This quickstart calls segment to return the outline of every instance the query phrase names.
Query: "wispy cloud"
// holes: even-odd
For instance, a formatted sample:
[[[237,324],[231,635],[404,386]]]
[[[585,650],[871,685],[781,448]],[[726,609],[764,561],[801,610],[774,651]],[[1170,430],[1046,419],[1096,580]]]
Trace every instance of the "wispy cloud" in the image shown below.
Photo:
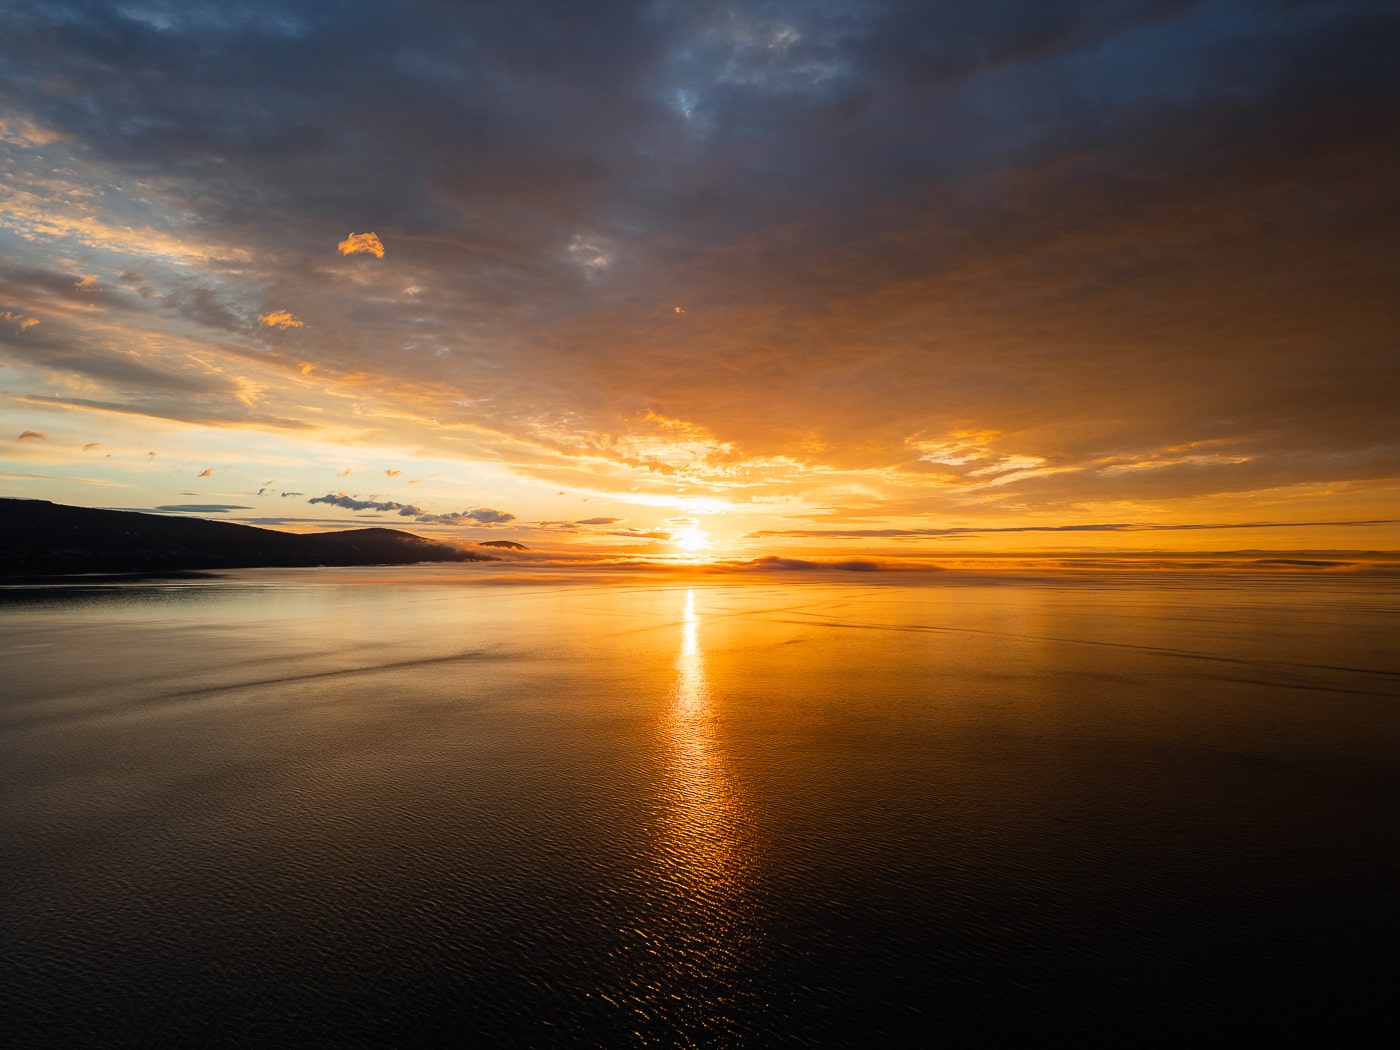
[[[873,539],[969,536],[1028,533],[1117,533],[1276,529],[1381,527],[1400,524],[1400,519],[1373,519],[1346,521],[1262,521],[1227,523],[1117,523],[1038,525],[999,527],[974,526],[937,528],[829,529],[803,529],[757,530],[749,534],[752,538],[771,537],[791,537],[837,539]]]
[[[21,442],[26,442],[36,440],[43,440],[47,439],[47,434],[43,432],[32,430],[25,430],[17,436],[16,441]]]
[[[172,513],[224,513],[242,510],[249,510],[254,508],[242,505],[216,504],[181,504],[179,505],[163,505],[153,508],[157,511]]]

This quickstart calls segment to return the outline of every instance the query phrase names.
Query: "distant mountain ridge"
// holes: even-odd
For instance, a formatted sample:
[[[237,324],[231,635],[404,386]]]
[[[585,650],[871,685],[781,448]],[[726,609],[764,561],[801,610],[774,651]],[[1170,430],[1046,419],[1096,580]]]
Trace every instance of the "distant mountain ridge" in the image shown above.
[[[315,534],[296,534],[226,522],[134,512],[73,507],[40,500],[0,498],[0,576],[56,575],[98,573],[135,573],[230,568],[335,566],[491,561],[490,556],[394,529],[370,528]]]

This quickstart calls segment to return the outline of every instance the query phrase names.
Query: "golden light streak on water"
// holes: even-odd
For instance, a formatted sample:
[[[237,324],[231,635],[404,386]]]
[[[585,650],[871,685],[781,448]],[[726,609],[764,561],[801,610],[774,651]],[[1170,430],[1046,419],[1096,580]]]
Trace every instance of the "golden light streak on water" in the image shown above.
[[[759,939],[753,914],[757,851],[749,807],[728,766],[716,717],[716,699],[708,677],[694,589],[686,593],[671,699],[664,716],[664,743],[669,753],[662,790],[656,848],[655,893],[664,900],[667,917],[654,946],[665,959],[664,976],[649,990],[663,999],[678,993],[689,999],[684,1025],[722,1031],[733,1024],[733,976],[741,971]]]

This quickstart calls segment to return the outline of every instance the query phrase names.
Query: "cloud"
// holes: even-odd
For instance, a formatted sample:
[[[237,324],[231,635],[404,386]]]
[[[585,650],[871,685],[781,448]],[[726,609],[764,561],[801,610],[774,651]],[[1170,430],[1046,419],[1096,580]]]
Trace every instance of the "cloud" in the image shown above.
[[[84,444],[82,450],[86,452],[98,450],[102,447],[99,442],[89,442]]]
[[[415,516],[424,512],[420,508],[391,501],[378,502],[373,500],[360,500],[341,493],[311,498],[307,501],[312,504],[324,504],[336,506],[355,511],[372,510],[390,512],[397,512],[404,516]]]
[[[912,529],[928,523],[1204,521],[1236,504],[1286,519],[1366,516],[1337,492],[1366,481],[1373,504],[1400,473],[1394,410],[1400,367],[1386,334],[1400,329],[1399,274],[1394,40],[1400,18],[1389,5],[1216,3],[764,4],[560,5],[546,18],[479,5],[282,7],[252,0],[216,20],[168,3],[157,20],[99,3],[71,17],[42,6],[4,21],[6,183],[0,190],[0,346],[7,390],[46,408],[116,412],[110,446],[139,442],[143,418],[310,432],[382,454],[487,462],[553,490],[658,501],[711,497],[755,516],[761,511]],[[246,323],[276,301],[318,323],[282,340]],[[342,231],[356,220],[395,241],[394,281],[342,255],[384,256],[378,234]],[[384,57],[371,83],[347,56],[368,39]]]
[[[258,323],[268,327],[284,329],[291,328],[304,328],[304,323],[286,310],[280,309],[267,314],[258,315]]]
[[[46,440],[48,435],[46,433],[33,430],[26,429],[17,436],[16,441],[21,442],[25,442],[33,440]]]
[[[400,516],[413,518],[417,522],[427,524],[499,524],[515,520],[515,515],[490,508],[479,508],[466,511],[441,514],[427,512],[419,507],[392,501],[363,500],[341,493],[310,498],[307,503],[331,505],[358,512],[368,510],[396,513]]]
[[[897,528],[867,529],[804,529],[758,530],[749,534],[750,538],[783,537],[861,539],[924,538],[1029,533],[1121,533],[1353,527],[1376,527],[1400,524],[1400,518],[1342,521],[1257,521],[1233,523],[1117,523],[1043,525],[997,527],[985,526],[905,529]]]
[[[593,517],[586,519],[582,519],[574,522],[574,524],[581,525],[610,525],[624,519],[613,517]]]
[[[396,477],[402,474],[401,470],[386,469],[384,472],[386,477]]]
[[[253,508],[240,505],[210,504],[184,504],[182,505],[165,505],[154,507],[157,511],[173,513],[225,513],[231,511],[248,510]]]
[[[131,489],[137,486],[128,483],[116,481],[106,478],[74,476],[70,474],[62,475],[23,473],[8,472],[0,471],[0,479],[30,481],[30,480],[63,482],[68,483],[79,482],[86,485]]]
[[[8,322],[16,326],[23,331],[41,324],[37,318],[26,316],[10,310],[0,310],[0,320]]]
[[[491,508],[477,508],[468,511],[443,514],[421,514],[415,519],[422,523],[445,524],[459,524],[469,522],[480,524],[500,524],[515,520],[516,515]]]
[[[338,244],[338,249],[341,255],[364,254],[371,254],[378,258],[382,258],[385,253],[384,247],[378,236],[371,232],[357,234],[352,232],[346,239]]]
[[[347,467],[343,471],[337,472],[336,477],[346,477],[352,473],[352,468]]]
[[[196,477],[208,477],[212,476],[213,472],[213,468],[206,468],[198,473]]]
[[[24,393],[12,388],[8,392],[14,400],[34,404],[178,421],[213,427],[250,427],[305,431],[319,430],[319,423],[263,410],[256,385],[239,376],[203,366],[193,355],[165,368],[143,363],[136,353],[120,354],[53,345],[41,347],[10,364],[24,372],[30,382],[42,382],[44,377],[52,377],[57,394]],[[106,397],[72,396],[71,390],[105,391]],[[0,360],[5,356],[0,342]]]

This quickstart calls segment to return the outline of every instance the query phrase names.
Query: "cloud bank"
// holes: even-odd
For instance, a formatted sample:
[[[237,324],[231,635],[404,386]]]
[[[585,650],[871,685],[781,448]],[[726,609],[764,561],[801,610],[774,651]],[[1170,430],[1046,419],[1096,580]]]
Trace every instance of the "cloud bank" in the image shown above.
[[[441,511],[475,497],[533,520],[626,521],[642,539],[699,500],[724,510],[735,534],[855,540],[948,527],[1087,526],[1116,521],[1380,520],[1400,478],[1399,298],[1400,10],[1388,4],[1157,0],[915,5],[874,0],[476,5],[114,5],[65,0],[13,0],[0,10],[6,112],[0,116],[0,386],[17,430],[100,435],[123,484],[157,485],[134,450],[151,427],[282,435],[288,486],[315,492],[328,482],[325,446],[377,477],[390,462],[417,479],[449,475],[407,517],[489,525],[514,519],[495,510]],[[598,499],[596,520],[548,495]],[[227,442],[200,455],[235,467]]]

